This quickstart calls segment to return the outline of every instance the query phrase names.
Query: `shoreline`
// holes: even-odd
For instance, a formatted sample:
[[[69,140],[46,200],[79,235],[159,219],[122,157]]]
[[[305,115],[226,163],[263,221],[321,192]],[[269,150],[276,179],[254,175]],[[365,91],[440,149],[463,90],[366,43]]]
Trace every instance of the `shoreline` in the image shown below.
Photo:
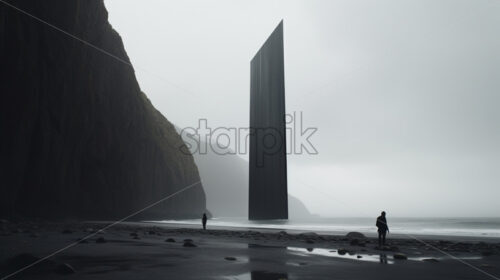
[[[399,233],[389,233],[387,238],[402,239],[415,239],[415,238],[423,240],[438,240],[440,239],[454,241],[481,242],[500,242],[500,237],[490,236],[472,236],[450,235],[428,234],[415,234]],[[282,228],[277,228],[261,226],[231,226],[211,225],[209,219],[208,227],[213,229],[239,231],[252,230],[259,231],[272,232],[287,231],[285,232],[296,234],[312,232],[323,235],[340,236],[347,234],[350,231],[312,230]],[[197,229],[201,227],[201,222],[199,225],[191,223],[154,221],[141,221],[139,222],[126,222],[128,223],[160,226],[161,227],[176,228],[180,227]],[[374,231],[357,231],[368,237],[374,238],[378,237],[375,229]]]

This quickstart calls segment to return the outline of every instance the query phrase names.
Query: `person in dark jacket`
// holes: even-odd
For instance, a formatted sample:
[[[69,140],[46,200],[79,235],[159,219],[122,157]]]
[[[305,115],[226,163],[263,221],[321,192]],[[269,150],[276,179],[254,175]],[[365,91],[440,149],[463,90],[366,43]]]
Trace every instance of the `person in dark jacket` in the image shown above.
[[[202,219],[202,221],[203,229],[206,230],[207,218],[206,214],[204,212]]]
[[[378,229],[378,237],[379,247],[385,245],[386,235],[387,232],[389,232],[389,229],[386,218],[386,214],[385,211],[381,211],[381,216],[377,217],[376,224],[376,225]]]

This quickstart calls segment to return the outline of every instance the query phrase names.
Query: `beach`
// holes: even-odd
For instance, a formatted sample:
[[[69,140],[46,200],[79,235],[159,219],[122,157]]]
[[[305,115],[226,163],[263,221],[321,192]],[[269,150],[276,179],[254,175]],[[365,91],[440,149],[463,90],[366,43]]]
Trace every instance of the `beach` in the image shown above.
[[[42,222],[28,222],[16,223],[3,221],[0,233],[0,244],[3,249],[0,253],[2,279],[18,270],[60,250],[58,253],[6,279],[99,279],[317,279],[494,279],[500,275],[500,240],[489,238],[483,240],[463,241],[456,237],[431,237],[414,239],[402,236],[393,237],[389,236],[385,247],[379,248],[375,238],[353,233],[346,235],[327,235],[310,232],[299,232],[265,229],[260,230],[212,229],[204,230],[191,226],[186,226],[131,222],[120,223],[101,231],[108,224],[104,222]]]

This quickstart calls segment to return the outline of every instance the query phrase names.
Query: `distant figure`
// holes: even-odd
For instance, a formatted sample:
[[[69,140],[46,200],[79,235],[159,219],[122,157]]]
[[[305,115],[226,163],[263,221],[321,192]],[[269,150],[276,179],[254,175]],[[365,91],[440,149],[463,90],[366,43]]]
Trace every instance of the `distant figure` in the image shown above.
[[[204,212],[202,219],[202,221],[203,229],[206,230],[207,218],[206,214]]]
[[[389,229],[386,218],[386,214],[385,211],[382,211],[381,214],[382,215],[378,217],[376,221],[376,225],[378,229],[378,239],[379,247],[385,245],[386,233],[389,232]]]

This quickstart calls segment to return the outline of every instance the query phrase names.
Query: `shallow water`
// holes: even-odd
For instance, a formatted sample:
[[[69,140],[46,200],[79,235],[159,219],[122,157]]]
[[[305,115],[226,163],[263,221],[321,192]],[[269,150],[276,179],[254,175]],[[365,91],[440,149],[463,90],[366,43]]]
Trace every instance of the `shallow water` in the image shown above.
[[[360,261],[377,262],[385,264],[393,264],[398,261],[406,261],[404,260],[398,260],[394,259],[393,254],[389,253],[372,254],[355,252],[357,253],[348,252],[344,254],[340,254],[337,250],[333,249],[313,248],[287,247],[287,251],[288,250],[301,256],[316,255],[331,257],[354,260]],[[452,257],[444,256],[440,257],[424,256],[417,257],[408,257],[408,260],[413,261],[423,261],[431,259],[438,261],[448,260],[452,259],[469,260],[478,260],[483,258],[480,256],[468,256]]]
[[[340,254],[337,250],[333,249],[313,248],[287,247],[288,250],[297,255],[304,256],[313,255],[317,255],[331,257],[346,259],[362,261],[374,262],[378,262],[386,264],[393,264],[394,260],[391,255],[385,254],[375,254],[377,255],[362,253],[356,253],[354,254],[350,252],[344,254]],[[360,256],[361,258],[357,257]]]
[[[284,280],[291,279],[287,273],[274,272],[260,271],[252,271],[250,272],[233,276],[227,276],[222,279],[241,280],[261,280],[278,279],[282,279]]]

